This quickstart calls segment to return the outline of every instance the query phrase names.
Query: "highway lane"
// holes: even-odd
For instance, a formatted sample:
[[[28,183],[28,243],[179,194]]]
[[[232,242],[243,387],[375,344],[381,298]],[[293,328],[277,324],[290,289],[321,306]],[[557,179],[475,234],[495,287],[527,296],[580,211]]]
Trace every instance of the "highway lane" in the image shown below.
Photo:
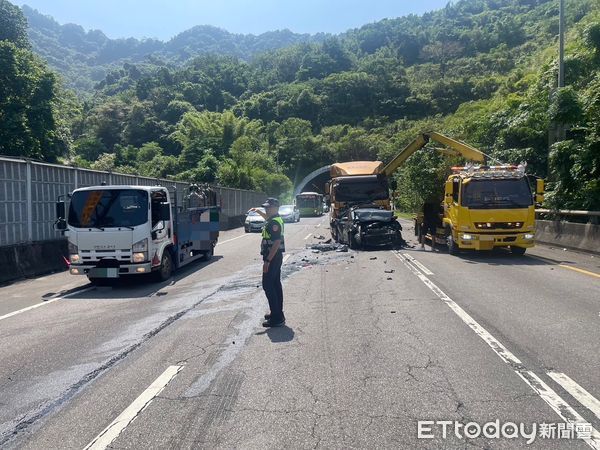
[[[214,262],[193,267],[162,286],[129,284],[115,289],[97,289],[0,321],[0,432],[10,448],[82,448],[95,441],[97,448],[108,439],[112,448],[382,447],[464,447],[466,441],[454,438],[417,441],[416,420],[501,421],[533,423],[562,421],[555,411],[507,364],[392,251],[313,254],[303,246],[328,233],[324,219],[307,219],[287,227],[285,282],[287,327],[266,332],[258,325],[267,305],[260,289],[259,237],[236,230],[223,237]],[[500,255],[453,257],[410,249],[402,251],[420,262],[419,274],[429,278],[588,421],[600,428],[598,418],[566,391],[547,374],[551,369],[567,375],[598,399],[598,316],[598,280],[553,265]],[[470,442],[480,447],[502,448],[525,447],[524,440],[499,440],[480,438]],[[581,441],[536,440],[532,448],[590,448]],[[152,402],[136,410],[136,399],[150,394]],[[594,269],[583,258],[572,263]],[[543,248],[544,259],[556,255]]]

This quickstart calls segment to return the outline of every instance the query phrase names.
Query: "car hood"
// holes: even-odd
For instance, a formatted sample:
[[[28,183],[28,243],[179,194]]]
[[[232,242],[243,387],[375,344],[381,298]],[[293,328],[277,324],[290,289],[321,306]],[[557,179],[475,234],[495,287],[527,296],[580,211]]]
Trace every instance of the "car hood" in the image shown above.
[[[260,216],[247,216],[246,221],[248,222],[259,223],[263,223],[266,221]]]
[[[392,211],[376,209],[377,208],[358,208],[353,211],[353,215],[354,221],[357,221],[361,223],[371,223],[375,222],[386,223],[394,222],[395,220],[394,216]]]

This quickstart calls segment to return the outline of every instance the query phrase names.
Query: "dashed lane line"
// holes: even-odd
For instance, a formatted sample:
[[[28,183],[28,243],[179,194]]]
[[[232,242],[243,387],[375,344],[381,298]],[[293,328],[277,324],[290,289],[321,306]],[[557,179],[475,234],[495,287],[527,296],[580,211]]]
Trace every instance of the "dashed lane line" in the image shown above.
[[[170,366],[138,397],[91,442],[86,446],[84,450],[105,450],[121,433],[152,401],[169,383],[179,372],[184,366]]]
[[[588,424],[580,414],[560,397],[557,393],[533,372],[528,370],[518,358],[476,321],[423,273],[409,260],[403,257],[399,252],[395,252],[396,257],[401,260],[410,271],[414,274],[466,324],[482,339],[486,342],[499,357],[512,368],[514,372],[556,412],[565,422],[575,424]],[[593,449],[600,450],[600,434],[595,428],[591,427],[591,435],[581,439]]]
[[[309,239],[312,235],[312,233],[310,233],[303,239],[305,240]]]

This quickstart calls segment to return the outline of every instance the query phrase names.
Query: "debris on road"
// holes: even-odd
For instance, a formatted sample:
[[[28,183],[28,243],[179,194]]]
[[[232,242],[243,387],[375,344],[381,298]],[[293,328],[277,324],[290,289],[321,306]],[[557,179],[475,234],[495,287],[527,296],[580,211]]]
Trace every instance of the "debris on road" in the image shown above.
[[[390,273],[390,274],[395,272],[395,271],[394,269],[391,269],[383,271],[386,273]]]
[[[373,257],[368,258],[371,260],[375,260],[378,258],[375,256]]]

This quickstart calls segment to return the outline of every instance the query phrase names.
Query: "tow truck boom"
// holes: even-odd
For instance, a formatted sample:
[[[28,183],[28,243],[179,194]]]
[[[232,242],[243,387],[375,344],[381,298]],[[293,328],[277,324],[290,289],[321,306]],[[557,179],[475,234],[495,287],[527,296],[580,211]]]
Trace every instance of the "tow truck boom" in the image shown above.
[[[471,146],[462,142],[458,141],[436,132],[427,132],[421,134],[413,141],[409,144],[391,161],[383,168],[381,173],[388,177],[392,175],[410,156],[420,149],[424,147],[432,140],[433,140],[450,148],[442,151],[453,156],[462,156],[469,160],[476,162],[485,162],[485,154]]]

